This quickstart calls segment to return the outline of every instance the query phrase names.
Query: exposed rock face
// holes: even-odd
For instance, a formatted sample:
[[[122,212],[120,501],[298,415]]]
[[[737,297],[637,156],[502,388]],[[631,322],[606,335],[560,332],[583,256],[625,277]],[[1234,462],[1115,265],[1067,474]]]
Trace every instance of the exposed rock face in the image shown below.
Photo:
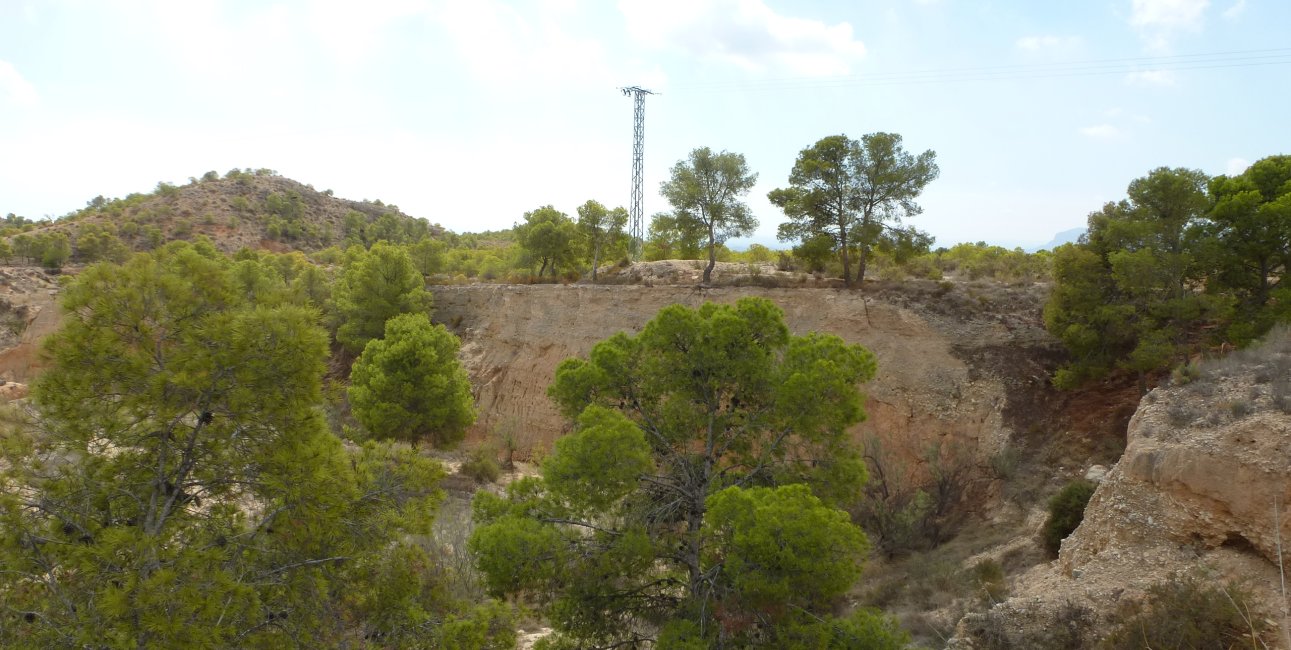
[[[39,351],[40,340],[58,328],[61,321],[58,303],[58,279],[35,267],[0,267],[0,381],[29,383],[42,367]]]
[[[878,356],[877,378],[867,385],[869,421],[858,426],[857,436],[881,432],[891,449],[917,459],[932,441],[952,442],[980,455],[994,452],[1012,436],[1015,416],[1035,407],[1033,396],[1047,392],[1047,369],[1039,361],[1053,356],[1054,344],[1039,324],[1039,296],[1025,289],[999,289],[999,299],[1013,301],[1006,307],[984,308],[982,299],[932,283],[908,283],[900,292],[797,289],[555,285],[529,286],[487,285],[435,288],[434,320],[445,323],[463,339],[463,359],[472,379],[481,416],[472,435],[481,436],[502,427],[543,449],[568,425],[545,395],[558,363],[571,356],[585,355],[594,344],[618,331],[636,332],[663,307],[675,303],[696,306],[708,300],[727,303],[752,295],[767,297],[784,309],[788,326],[796,334],[814,331],[834,333],[849,341],[863,344]]]
[[[1214,403],[1201,405],[1224,422],[1208,426],[1199,421],[1183,429],[1172,423],[1180,406],[1177,400],[1189,400],[1189,396],[1176,394],[1140,409],[1131,423],[1126,454],[1091,501],[1083,525],[1064,545],[1060,558],[1062,572],[1069,573],[1089,563],[1108,550],[1169,542],[1206,551],[1223,546],[1247,549],[1276,564],[1278,529],[1283,540],[1291,540],[1291,520],[1284,510],[1291,494],[1291,416],[1274,409],[1236,418]],[[1248,385],[1224,386],[1228,391],[1248,389]],[[1275,504],[1280,511],[1280,521],[1274,517]]]
[[[1157,389],[1145,397],[1128,428],[1128,445],[1121,460],[1106,474],[1089,503],[1081,526],[1063,542],[1058,561],[1032,569],[1018,580],[1013,597],[986,614],[966,617],[954,647],[976,647],[968,641],[1003,635],[1015,647],[1034,647],[1035,639],[1052,632],[1061,612],[1074,604],[1104,618],[1128,600],[1141,597],[1150,585],[1190,572],[1215,580],[1236,579],[1253,592],[1266,617],[1279,620],[1283,609],[1278,568],[1279,542],[1284,554],[1291,541],[1291,516],[1287,512],[1291,494],[1291,335],[1284,333],[1263,347],[1215,363],[1198,379],[1182,387]]]
[[[636,332],[664,306],[675,303],[696,306],[707,300],[731,303],[743,296],[765,296],[779,304],[793,333],[830,332],[870,348],[879,359],[878,377],[865,387],[869,420],[856,428],[858,438],[881,433],[887,451],[917,461],[934,441],[984,459],[1016,435],[1041,427],[1036,423],[1053,415],[1057,398],[1046,380],[1059,350],[1040,322],[1043,288],[912,281],[868,284],[865,292],[823,288],[774,289],[757,287],[698,288],[694,286],[484,285],[431,287],[435,295],[434,317],[463,338],[463,359],[473,382],[481,418],[472,433],[477,439],[503,428],[518,436],[521,456],[533,449],[545,449],[568,426],[545,395],[559,361],[587,353],[594,344],[618,331]],[[40,341],[60,326],[56,279],[34,268],[0,267],[0,317],[7,313],[14,330],[0,341],[0,380],[30,383],[41,370]],[[689,264],[675,261],[654,266],[668,269]]]

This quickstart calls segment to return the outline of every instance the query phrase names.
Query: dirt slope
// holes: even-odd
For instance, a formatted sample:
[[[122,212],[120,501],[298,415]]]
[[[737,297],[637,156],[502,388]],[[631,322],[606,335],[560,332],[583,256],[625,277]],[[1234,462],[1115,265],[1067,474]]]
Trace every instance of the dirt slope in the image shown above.
[[[618,331],[636,332],[663,306],[675,303],[696,306],[707,300],[729,303],[745,296],[765,296],[782,307],[792,332],[825,331],[872,349],[880,362],[876,379],[867,386],[869,420],[856,428],[857,437],[877,433],[908,457],[918,457],[934,440],[961,445],[980,458],[990,455],[1027,423],[1026,414],[1053,397],[1047,387],[1046,361],[1055,355],[1052,341],[1040,326],[1038,297],[1026,289],[1004,290],[998,295],[1011,304],[985,309],[981,300],[965,298],[965,290],[913,283],[899,290],[878,288],[867,293],[831,289],[701,288],[680,286],[536,286],[484,285],[435,288],[435,316],[463,339],[463,359],[471,375],[481,415],[473,435],[480,438],[500,429],[509,430],[532,446],[544,450],[567,425],[545,395],[558,363],[567,357],[586,354],[595,343]]]

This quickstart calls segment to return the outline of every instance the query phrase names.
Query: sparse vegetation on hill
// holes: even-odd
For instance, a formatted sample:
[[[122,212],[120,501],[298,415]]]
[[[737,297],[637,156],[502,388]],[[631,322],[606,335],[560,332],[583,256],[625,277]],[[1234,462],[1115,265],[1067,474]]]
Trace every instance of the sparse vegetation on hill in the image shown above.
[[[412,245],[429,238],[443,230],[400,212],[397,207],[377,201],[349,201],[282,177],[269,169],[245,170],[232,170],[223,176],[211,171],[181,187],[161,182],[151,194],[135,193],[119,199],[93,198],[86,207],[49,222],[33,222],[12,215],[0,231],[0,236],[6,236],[15,256],[50,266],[70,262],[122,261],[129,252],[153,250],[168,241],[208,237],[217,248],[229,254],[243,248],[313,252],[332,246],[343,248],[353,245],[369,247],[377,241]],[[50,238],[61,237],[67,245],[66,256],[47,252],[59,245]]]
[[[1216,584],[1193,577],[1168,580],[1152,587],[1147,598],[1133,607],[1133,611],[1123,617],[1101,647],[1105,650],[1137,650],[1143,648],[1167,650],[1227,650],[1238,647],[1269,648],[1267,613],[1240,585],[1229,583]]]

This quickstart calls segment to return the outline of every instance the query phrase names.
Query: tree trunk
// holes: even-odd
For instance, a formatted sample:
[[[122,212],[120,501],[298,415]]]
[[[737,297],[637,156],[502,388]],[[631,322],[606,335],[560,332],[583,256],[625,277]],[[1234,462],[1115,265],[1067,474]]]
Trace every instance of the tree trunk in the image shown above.
[[[716,263],[714,234],[712,225],[709,226],[709,240],[708,244],[709,260],[703,274],[702,285],[709,285],[711,281],[711,275]]]
[[[850,258],[848,248],[847,232],[845,227],[840,223],[839,239],[842,265],[843,263],[843,278],[846,287],[850,287],[852,283],[850,272]]]
[[[702,505],[694,504],[687,516],[687,538],[685,543],[684,556],[688,575],[686,596],[691,599],[697,599],[702,591],[702,581],[703,573],[700,558],[702,549],[701,544],[701,535],[704,513]]]
[[[870,208],[866,208],[861,219],[859,226],[861,233],[858,244],[858,257],[857,284],[863,288],[864,278],[867,268],[869,248],[871,243],[869,239],[872,235],[870,228],[872,222],[872,218]]]
[[[543,258],[541,267],[538,274],[538,278],[541,279],[545,273],[548,263],[546,258]]]
[[[591,278],[594,285],[597,280],[597,269],[599,262],[599,250],[600,246],[598,242],[593,248],[593,256]]]

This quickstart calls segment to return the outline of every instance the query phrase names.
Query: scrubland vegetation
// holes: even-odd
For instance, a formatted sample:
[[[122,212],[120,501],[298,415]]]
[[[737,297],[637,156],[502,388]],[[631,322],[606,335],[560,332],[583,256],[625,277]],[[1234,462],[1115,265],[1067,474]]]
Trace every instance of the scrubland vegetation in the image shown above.
[[[572,424],[532,476],[478,492],[470,515],[458,507],[436,522],[444,470],[428,454],[459,444],[476,415],[456,336],[430,320],[435,283],[613,281],[632,253],[625,210],[587,201],[571,216],[548,204],[525,213],[510,230],[457,235],[377,201],[347,202],[279,178],[270,170],[235,170],[110,201],[98,196],[83,209],[47,224],[9,214],[0,226],[0,259],[54,269],[78,265],[63,292],[66,325],[47,344],[49,364],[26,403],[5,407],[0,454],[0,645],[7,647],[259,647],[502,648],[514,646],[518,621],[533,618],[555,629],[541,648],[903,648],[911,639],[880,607],[943,585],[960,600],[986,607],[1008,595],[1002,565],[986,560],[966,570],[926,563],[918,580],[865,585],[864,560],[917,557],[956,539],[977,469],[952,445],[929,448],[913,478],[876,442],[858,446],[845,432],[864,417],[863,385],[877,371],[872,353],[828,335],[790,336],[778,307],[764,299],[663,310],[636,335],[617,334],[560,367],[548,393]],[[1281,281],[1291,260],[1291,156],[1266,157],[1235,178],[1164,167],[1130,183],[1126,197],[1092,214],[1082,242],[1033,254],[978,242],[934,249],[932,238],[902,222],[919,214],[918,195],[938,175],[934,152],[906,153],[896,134],[875,133],[856,140],[831,135],[802,151],[785,186],[769,195],[788,219],[779,232],[788,249],[724,247],[756,223],[741,199],[756,178],[740,155],[700,148],[674,166],[663,190],[674,210],[653,216],[640,255],[644,260],[698,259],[707,285],[718,261],[829,279],[863,292],[872,279],[1043,285],[1052,290],[1043,321],[1070,353],[1052,381],[1068,389],[1111,376],[1187,383],[1200,353],[1245,345],[1287,319],[1291,296]],[[1236,639],[1253,624],[1240,593],[1183,582],[1160,586],[1143,605],[1108,624],[1110,647],[1176,647],[1200,647],[1197,634]],[[1053,497],[1041,542],[1051,552],[1078,524],[1093,486],[1075,482]],[[498,448],[480,447],[460,470],[484,485],[499,479]],[[1071,647],[1086,647],[1088,615],[1068,610]],[[1002,452],[989,480],[1010,481],[1018,461]],[[514,431],[500,440],[511,465]],[[1178,624],[1182,612],[1196,612],[1194,628]]]

